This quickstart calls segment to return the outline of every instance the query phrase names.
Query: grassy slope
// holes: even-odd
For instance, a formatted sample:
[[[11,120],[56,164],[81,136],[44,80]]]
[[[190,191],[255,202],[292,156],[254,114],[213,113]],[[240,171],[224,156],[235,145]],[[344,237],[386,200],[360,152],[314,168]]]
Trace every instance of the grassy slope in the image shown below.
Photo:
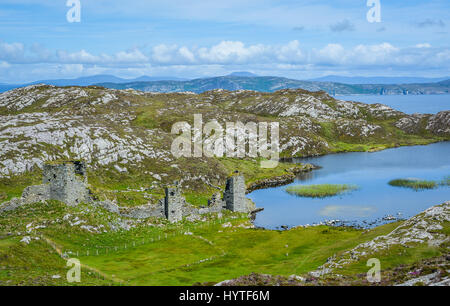
[[[285,231],[270,231],[258,229],[249,229],[235,226],[249,222],[236,214],[234,219],[229,219],[233,215],[224,215],[234,226],[227,227],[212,223],[195,224],[186,222],[176,227],[161,228],[144,224],[131,230],[98,234],[91,234],[76,227],[72,227],[65,223],[45,223],[46,227],[30,233],[31,236],[42,235],[55,243],[64,252],[78,252],[81,263],[99,271],[107,276],[106,280],[87,274],[83,274],[82,284],[90,284],[177,285],[191,285],[198,282],[217,282],[253,272],[287,275],[294,274],[301,274],[316,268],[336,252],[342,251],[382,234],[386,234],[394,228],[395,224],[386,225],[367,232],[346,228],[333,228],[324,226],[309,228],[302,228]],[[52,248],[42,240],[33,240],[29,245],[19,242],[20,237],[6,236],[7,232],[25,231],[25,224],[41,224],[46,220],[60,220],[68,213],[86,218],[89,224],[105,224],[112,218],[102,210],[83,214],[85,207],[71,208],[57,202],[52,202],[47,205],[37,204],[12,212],[0,217],[0,265],[1,269],[0,282],[5,284],[9,280],[14,284],[64,284],[64,279],[54,280],[51,275],[58,274],[64,277],[67,270],[64,260],[60,258]],[[157,240],[158,236],[164,237],[165,233],[169,235],[167,239]],[[149,237],[154,237],[157,241],[151,243]],[[182,235],[188,231],[194,235]],[[90,256],[82,255],[88,250]],[[213,257],[210,261],[198,262]],[[98,248],[100,256],[95,255]],[[119,246],[117,252],[114,246]]]

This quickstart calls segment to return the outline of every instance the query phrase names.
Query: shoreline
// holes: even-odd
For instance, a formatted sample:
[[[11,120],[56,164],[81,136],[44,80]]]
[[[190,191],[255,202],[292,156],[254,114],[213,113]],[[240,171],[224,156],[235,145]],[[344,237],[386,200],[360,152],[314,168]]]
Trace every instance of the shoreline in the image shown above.
[[[286,185],[291,183],[295,181],[296,175],[300,173],[306,173],[320,168],[320,167],[309,163],[305,163],[293,168],[289,169],[289,173],[281,176],[277,176],[260,180],[250,183],[247,187],[246,194],[249,194],[257,190],[275,187]]]
[[[293,160],[298,159],[304,159],[320,157],[336,154],[355,153],[373,153],[391,149],[395,149],[404,147],[425,146],[438,143],[445,142],[450,142],[450,138],[448,139],[429,139],[430,141],[426,143],[399,144],[392,145],[386,144],[380,145],[380,147],[373,147],[372,149],[365,151],[333,151],[311,155],[307,155],[299,157],[282,157],[278,160],[281,162],[294,163]]]
[[[329,152],[322,154],[312,155],[300,157],[284,157],[279,159],[280,162],[286,163],[290,163],[294,165],[306,167],[307,168],[301,168],[297,167],[290,169],[290,173],[280,176],[276,176],[253,182],[247,185],[247,189],[246,194],[249,194],[257,190],[276,187],[287,185],[295,181],[296,175],[300,173],[305,173],[322,168],[321,166],[316,165],[309,163],[296,163],[295,160],[322,157],[328,155],[336,154],[357,153],[372,153],[379,152],[391,149],[395,149],[404,147],[425,146],[438,143],[445,142],[450,142],[450,140],[436,140],[428,143],[422,144],[406,144],[394,146],[389,146],[382,148],[374,148],[368,151],[349,151],[333,152]]]
[[[324,220],[318,223],[305,225],[299,224],[289,226],[280,224],[275,228],[267,228],[263,226],[256,226],[253,219],[252,222],[255,226],[257,228],[265,230],[286,230],[305,227],[318,226],[322,225],[336,227],[346,227],[361,230],[365,230],[378,227],[387,224],[406,220],[405,217],[396,216],[395,218],[390,219],[391,215],[388,214],[367,224],[358,224],[357,222],[350,220]],[[282,176],[278,176],[258,181],[253,183],[249,186],[247,194],[249,194],[257,190],[272,188],[287,185],[295,182],[296,174],[305,173],[322,168],[322,167],[308,163],[302,163],[302,159],[307,159],[307,157],[299,158],[291,157],[289,158],[280,158],[280,162],[295,164],[296,159],[300,165],[310,165],[312,168],[304,169],[296,169],[295,174],[291,173]],[[319,157],[331,154],[354,153],[372,153],[391,149],[395,149],[403,147],[426,146],[434,144],[449,142],[449,140],[440,140],[438,141],[434,141],[427,144],[421,144],[403,145],[392,147],[387,147],[377,151],[351,152],[335,152],[313,157]]]

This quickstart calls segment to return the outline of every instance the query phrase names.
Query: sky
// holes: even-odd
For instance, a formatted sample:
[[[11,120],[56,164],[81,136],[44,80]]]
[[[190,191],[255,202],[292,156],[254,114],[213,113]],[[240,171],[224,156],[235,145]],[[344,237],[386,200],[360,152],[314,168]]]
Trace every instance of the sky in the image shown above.
[[[247,71],[262,75],[273,75],[301,79],[313,78],[328,75],[359,76],[400,76],[441,77],[450,75],[450,0],[335,0],[331,1],[315,0],[145,0],[0,0],[0,83],[21,83],[48,79],[71,78],[100,74],[110,74],[130,79],[144,75],[195,78],[223,75],[236,71]],[[380,19],[370,23],[367,15],[369,10],[380,7]],[[71,9],[77,7],[76,2],[80,2],[80,21],[75,23]]]

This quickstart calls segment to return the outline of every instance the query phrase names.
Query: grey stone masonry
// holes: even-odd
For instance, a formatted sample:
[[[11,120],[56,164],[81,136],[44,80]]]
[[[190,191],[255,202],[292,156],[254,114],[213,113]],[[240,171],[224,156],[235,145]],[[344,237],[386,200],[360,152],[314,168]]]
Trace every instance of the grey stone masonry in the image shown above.
[[[226,208],[226,203],[221,199],[221,195],[219,191],[218,193],[213,194],[212,198],[209,201],[208,199],[208,204],[207,211],[211,213],[218,212],[219,212]]]
[[[13,210],[23,205],[51,200],[57,200],[71,206],[75,206],[81,203],[88,203],[128,218],[144,219],[152,217],[168,219],[172,223],[182,221],[183,217],[190,218],[190,220],[198,220],[202,214],[218,213],[226,209],[235,212],[248,213],[256,210],[253,202],[246,198],[246,187],[244,177],[237,172],[227,179],[225,190],[221,199],[221,192],[216,192],[208,202],[208,207],[197,207],[186,202],[182,194],[180,184],[176,181],[172,186],[168,186],[165,190],[165,198],[154,204],[149,204],[131,208],[121,208],[114,202],[108,201],[94,201],[87,184],[87,176],[85,163],[79,161],[47,162],[43,168],[43,184],[25,188],[21,198],[15,198],[0,207],[0,212]]]
[[[179,186],[178,182],[174,182],[174,186],[168,187],[165,190],[165,200],[164,207],[165,217],[171,222],[177,222],[182,220],[183,216],[183,207],[185,204],[185,200],[182,195]]]
[[[85,164],[80,161],[64,161],[62,162],[53,162],[44,164],[43,169],[43,184],[26,187],[23,192],[21,198],[14,198],[0,207],[0,212],[13,210],[24,205],[52,200],[57,200],[71,206],[75,206],[81,203],[94,203],[87,185],[87,177]],[[113,212],[119,212],[118,207]],[[100,207],[107,204],[101,203]]]
[[[65,161],[64,162],[52,163],[45,163],[43,169],[43,184],[48,186],[48,193],[49,199],[58,200],[70,205],[75,206],[83,202],[90,202],[91,200],[89,190],[87,187],[87,180],[86,167],[83,161]]]
[[[223,200],[226,204],[226,208],[234,212],[248,212],[246,194],[246,188],[244,176],[240,175],[239,172],[235,172],[235,174],[227,179],[226,186],[223,197]]]

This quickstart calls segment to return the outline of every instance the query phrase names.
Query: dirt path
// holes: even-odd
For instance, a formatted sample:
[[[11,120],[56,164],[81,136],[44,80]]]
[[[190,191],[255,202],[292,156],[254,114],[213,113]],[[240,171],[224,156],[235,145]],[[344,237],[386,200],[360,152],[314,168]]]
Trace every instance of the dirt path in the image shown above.
[[[105,279],[114,282],[122,284],[124,283],[124,280],[109,275],[97,269],[82,263],[81,262],[81,267],[96,274]],[[66,261],[68,261],[68,258],[64,257],[62,252],[60,248],[58,247],[56,243],[47,237],[41,235],[41,238],[49,244],[57,253],[60,257]]]

